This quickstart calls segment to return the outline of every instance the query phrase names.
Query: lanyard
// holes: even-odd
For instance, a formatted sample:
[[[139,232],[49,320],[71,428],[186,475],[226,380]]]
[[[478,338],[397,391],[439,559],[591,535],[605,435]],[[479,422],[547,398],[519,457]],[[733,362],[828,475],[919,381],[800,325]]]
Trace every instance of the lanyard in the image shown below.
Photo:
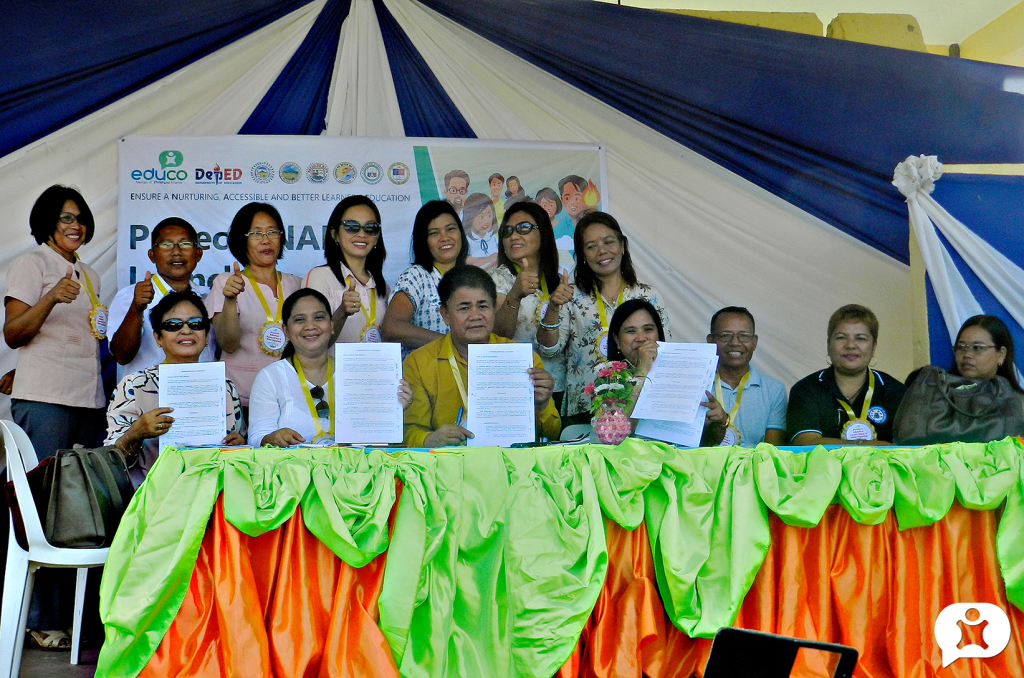
[[[873,375],[873,371],[869,368],[868,373],[868,388],[864,400],[861,413],[859,419],[867,421],[867,414],[870,408],[875,384],[875,380]],[[845,400],[837,399],[839,403],[846,412],[850,421],[857,419],[851,406]]]
[[[320,417],[316,409],[310,390],[305,387],[307,383],[301,363],[297,358],[293,356],[292,363],[296,371],[300,385],[303,389],[308,409],[311,415],[317,438],[324,434]],[[327,371],[328,386],[329,426],[328,435],[333,437],[334,431],[334,371],[333,359],[328,356]]]
[[[278,300],[276,315],[272,315],[270,308],[257,282],[248,269],[244,269],[243,273],[252,283],[253,289],[264,310],[267,320],[271,322],[280,322],[284,300],[282,286],[282,278],[280,273],[277,273],[277,302]]]
[[[596,299],[596,304],[598,311],[601,327],[603,332],[607,332],[608,326],[605,309],[605,303],[600,290],[597,290]],[[625,287],[620,292],[615,306],[621,305],[623,302]]]
[[[462,400],[463,406],[468,409],[468,400],[465,386],[462,379],[461,370],[456,359],[454,346],[450,345],[448,353],[448,360]]]
[[[375,321],[376,319],[376,290],[370,290],[370,311],[368,315],[365,307],[361,302],[360,308],[365,320],[365,324],[368,326],[376,325]],[[353,275],[352,279],[356,279]]]
[[[168,293],[168,289],[160,278],[159,274],[155,274],[150,278],[156,287],[160,292],[162,296],[166,296]]]
[[[729,414],[729,420],[735,427],[737,419],[744,387],[750,375],[749,369],[741,379],[736,389],[736,398],[733,406]],[[716,399],[722,404],[723,398],[720,378],[716,371],[714,386]]]

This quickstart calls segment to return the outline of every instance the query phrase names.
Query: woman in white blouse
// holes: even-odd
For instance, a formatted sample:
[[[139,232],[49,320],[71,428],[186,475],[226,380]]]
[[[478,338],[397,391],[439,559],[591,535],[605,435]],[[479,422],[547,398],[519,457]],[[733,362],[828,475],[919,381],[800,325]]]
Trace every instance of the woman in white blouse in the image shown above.
[[[558,252],[550,219],[545,209],[532,202],[517,202],[505,212],[499,231],[498,265],[490,272],[498,291],[494,333],[521,342],[533,343],[536,349],[540,348],[537,339],[538,330],[544,328],[556,332],[563,321],[568,322],[567,304],[575,293],[566,273],[558,275]],[[557,408],[561,407],[565,386],[565,365],[564,352],[557,355],[543,357],[544,367],[553,376],[555,383],[553,397]]]
[[[254,446],[286,447],[307,442],[329,444],[335,443],[333,414],[335,403],[333,388],[334,361],[330,354],[334,334],[329,304],[325,296],[313,288],[303,288],[290,295],[284,302],[285,333],[288,341],[281,360],[266,367],[257,376],[253,384],[250,401],[249,443]],[[411,402],[412,392],[407,383],[402,379],[398,397],[404,408]]]
[[[352,195],[340,201],[329,217],[324,250],[327,264],[313,269],[306,275],[302,286],[315,289],[324,294],[330,304],[336,342],[382,342],[380,326],[386,311],[388,302],[388,287],[384,279],[383,267],[387,254],[384,242],[380,212],[372,200],[364,195]]]
[[[583,390],[595,378],[598,364],[608,360],[609,323],[616,308],[627,299],[645,298],[655,307],[661,319],[666,339],[671,340],[669,321],[655,289],[638,281],[629,252],[628,241],[616,219],[607,213],[593,210],[583,215],[577,225],[574,236],[574,245],[578,263],[575,272],[576,292],[568,305],[568,322],[562,322],[557,329],[539,328],[538,333],[538,352],[543,358],[557,356],[563,349],[566,354],[566,381],[563,426],[590,422],[589,401]]]

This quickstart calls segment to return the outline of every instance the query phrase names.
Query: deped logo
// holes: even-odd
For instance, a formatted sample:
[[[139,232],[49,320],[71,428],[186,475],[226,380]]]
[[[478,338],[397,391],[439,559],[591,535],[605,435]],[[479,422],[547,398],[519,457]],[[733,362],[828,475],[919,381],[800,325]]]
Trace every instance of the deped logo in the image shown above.
[[[212,170],[208,170],[201,168],[196,168],[195,173],[195,182],[198,184],[219,184],[223,182],[239,183],[243,174],[241,169],[233,168],[221,168],[218,163]]]
[[[143,170],[137,169],[131,171],[130,178],[138,182],[155,182],[164,183],[185,181],[188,177],[188,172],[180,167],[183,162],[183,153],[173,150],[165,150],[158,155],[158,161],[161,169],[151,168]]]
[[[1004,650],[1008,643],[1010,635],[1010,624],[1006,613],[995,605],[987,603],[956,603],[945,607],[936,618],[934,629],[935,638],[942,652],[942,666],[946,667],[960,657],[973,658],[989,658],[997,655]],[[964,638],[964,630],[961,625],[968,627],[980,626],[982,639],[986,647],[973,643],[959,647]]]

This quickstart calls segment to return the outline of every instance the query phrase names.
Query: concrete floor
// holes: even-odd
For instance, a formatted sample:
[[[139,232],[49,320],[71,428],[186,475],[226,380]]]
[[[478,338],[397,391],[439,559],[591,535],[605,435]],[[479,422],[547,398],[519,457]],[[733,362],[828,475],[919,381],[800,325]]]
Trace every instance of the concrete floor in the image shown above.
[[[25,648],[23,655],[20,674],[21,678],[92,678],[96,670],[96,663],[99,652],[99,648],[83,648],[80,653],[80,665],[70,665],[70,650],[56,651],[49,651],[36,648]]]

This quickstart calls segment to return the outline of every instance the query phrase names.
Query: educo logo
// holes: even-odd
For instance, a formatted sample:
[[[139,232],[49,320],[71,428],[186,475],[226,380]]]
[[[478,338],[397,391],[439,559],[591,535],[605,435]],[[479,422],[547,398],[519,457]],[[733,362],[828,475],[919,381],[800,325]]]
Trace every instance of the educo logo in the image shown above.
[[[945,607],[936,618],[934,629],[935,638],[942,652],[942,666],[946,667],[959,658],[988,658],[996,656],[1006,648],[1010,635],[1010,624],[1006,613],[995,605],[987,603],[956,603]],[[980,627],[983,646],[973,643],[961,645],[964,640],[964,627]]]
[[[131,179],[137,182],[168,183],[185,181],[189,176],[187,171],[181,168],[183,161],[183,153],[173,150],[162,151],[158,156],[158,162],[161,168],[136,169],[131,171],[130,175]]]

